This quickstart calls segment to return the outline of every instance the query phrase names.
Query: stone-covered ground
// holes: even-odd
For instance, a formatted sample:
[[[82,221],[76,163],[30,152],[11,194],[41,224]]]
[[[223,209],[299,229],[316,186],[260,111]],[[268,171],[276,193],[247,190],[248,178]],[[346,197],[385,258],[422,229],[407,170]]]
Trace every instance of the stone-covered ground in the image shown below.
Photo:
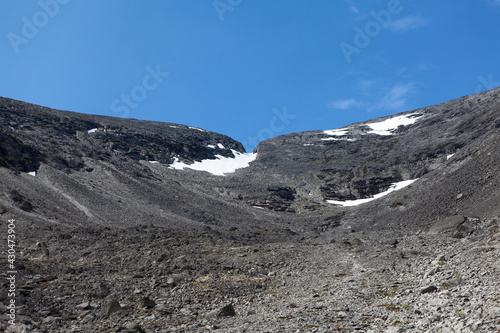
[[[17,325],[9,326],[7,315],[1,315],[1,329],[9,332],[337,332],[499,332],[500,322],[500,231],[498,218],[485,221],[472,220],[465,235],[458,230],[442,230],[437,234],[425,232],[418,233],[358,231],[341,227],[321,233],[296,234],[287,230],[239,229],[170,230],[149,226],[141,226],[125,229],[63,229],[41,225],[20,225],[17,231]],[[7,263],[2,256],[2,275],[6,275]],[[3,288],[0,297],[5,303],[7,288]]]

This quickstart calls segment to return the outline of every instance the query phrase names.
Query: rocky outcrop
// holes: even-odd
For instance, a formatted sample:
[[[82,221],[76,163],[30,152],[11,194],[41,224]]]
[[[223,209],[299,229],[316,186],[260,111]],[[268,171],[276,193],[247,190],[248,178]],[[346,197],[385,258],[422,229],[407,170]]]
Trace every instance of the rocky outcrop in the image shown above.
[[[0,166],[24,172],[36,171],[42,162],[60,170],[77,171],[86,168],[85,159],[112,162],[118,159],[156,161],[169,164],[176,159],[188,163],[209,159],[215,159],[217,155],[229,157],[235,156],[232,151],[245,152],[242,145],[226,136],[183,125],[132,120],[82,114],[55,110],[0,97]]]

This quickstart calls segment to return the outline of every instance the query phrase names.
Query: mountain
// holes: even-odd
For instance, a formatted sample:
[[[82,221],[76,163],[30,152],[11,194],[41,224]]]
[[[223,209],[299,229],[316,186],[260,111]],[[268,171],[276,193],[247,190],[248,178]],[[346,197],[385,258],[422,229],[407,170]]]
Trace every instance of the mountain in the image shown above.
[[[0,215],[5,228],[13,218],[16,222],[18,282],[18,324],[36,331],[67,332],[72,329],[138,332],[163,328],[165,332],[216,329],[231,332],[238,326],[243,331],[286,330],[319,331],[390,328],[431,332],[438,324],[446,331],[487,331],[500,323],[497,289],[500,201],[500,88],[432,106],[325,131],[302,132],[279,136],[260,143],[252,153],[246,153],[242,144],[224,135],[184,125],[116,118],[56,110],[0,97]],[[486,295],[489,304],[463,303],[463,298],[474,299],[471,293]],[[274,311],[265,311],[268,302],[281,305]],[[472,322],[452,311],[471,314]],[[10,302],[8,295],[0,295],[5,307]],[[421,318],[433,315],[440,318],[427,322]],[[333,311],[337,315],[327,320],[324,315]],[[419,287],[435,287],[421,293]],[[314,323],[303,322],[304,318],[313,318]],[[431,304],[447,299],[438,307]]]

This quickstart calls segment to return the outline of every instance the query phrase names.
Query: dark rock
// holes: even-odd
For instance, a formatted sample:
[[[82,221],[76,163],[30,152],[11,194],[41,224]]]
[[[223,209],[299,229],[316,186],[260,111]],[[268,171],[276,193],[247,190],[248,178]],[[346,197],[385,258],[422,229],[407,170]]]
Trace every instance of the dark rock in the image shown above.
[[[151,309],[149,308],[154,308],[156,305],[155,301],[150,299],[146,297],[142,298],[137,302],[137,308],[146,308]]]
[[[294,195],[296,191],[290,187],[281,187],[278,186],[274,187],[269,187],[268,190],[270,192],[274,195],[275,195],[285,200],[289,200],[293,201],[295,199]]]
[[[435,286],[431,286],[433,285],[426,287],[422,289],[421,289],[420,293],[423,294],[435,292],[439,289]]]
[[[103,283],[98,283],[94,285],[94,291],[96,296],[101,298],[105,297],[110,294],[111,291],[107,285]]]
[[[218,317],[222,317],[235,316],[236,314],[232,304],[229,304],[220,309],[217,315]]]
[[[103,304],[101,308],[102,313],[106,316],[109,316],[114,313],[118,311],[122,310],[122,308],[117,300],[112,300]]]
[[[16,190],[12,190],[9,192],[9,196],[11,200],[17,203],[22,203],[20,202],[24,201],[24,197]]]
[[[31,203],[27,201],[23,201],[19,206],[20,209],[27,212],[31,212],[33,209],[33,207]]]
[[[206,316],[212,318],[216,318],[233,316],[237,315],[232,304],[229,304],[223,307],[209,312]]]

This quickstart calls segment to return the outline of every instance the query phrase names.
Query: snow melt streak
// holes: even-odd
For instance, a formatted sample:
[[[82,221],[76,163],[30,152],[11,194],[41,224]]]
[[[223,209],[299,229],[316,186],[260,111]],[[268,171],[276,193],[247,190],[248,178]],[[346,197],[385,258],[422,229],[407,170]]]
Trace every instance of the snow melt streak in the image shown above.
[[[371,198],[360,199],[356,200],[341,201],[331,200],[327,200],[328,203],[344,206],[357,206],[361,204],[369,202],[380,198],[390,193],[401,189],[411,184],[417,180],[418,179],[413,179],[415,180],[407,180],[392,184],[390,188],[386,191],[375,195]]]

